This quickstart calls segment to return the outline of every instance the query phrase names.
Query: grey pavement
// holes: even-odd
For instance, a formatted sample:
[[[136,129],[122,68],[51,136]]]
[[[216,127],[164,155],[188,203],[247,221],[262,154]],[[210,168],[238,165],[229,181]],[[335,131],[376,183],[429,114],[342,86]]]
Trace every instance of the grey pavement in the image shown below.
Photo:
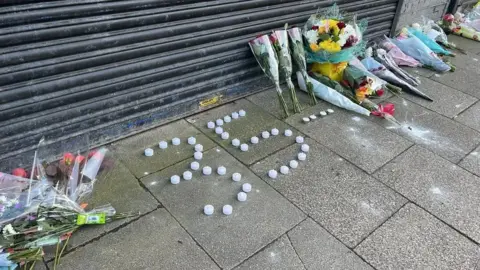
[[[480,269],[480,97],[478,78],[480,71],[480,43],[452,36],[453,41],[468,51],[467,55],[458,54],[452,61],[457,67],[457,72],[441,74],[425,69],[406,69],[423,80],[419,88],[434,98],[432,103],[406,93],[381,100],[396,104],[395,116],[401,125],[372,116],[363,116],[341,109],[322,101],[313,107],[303,92],[297,93],[304,111],[284,119],[274,90],[267,90],[132,136],[109,145],[114,163],[98,177],[94,192],[87,200],[89,209],[109,203],[120,212],[139,212],[138,216],[103,226],[84,227],[74,234],[57,269],[117,269],[365,269]],[[210,122],[242,109],[246,111],[246,116],[222,125],[230,137],[226,141],[206,126]],[[199,171],[191,170],[195,146],[185,143],[191,135],[204,147]],[[297,160],[302,144],[296,143],[295,136],[302,136],[309,147],[305,161]],[[302,118],[330,108],[336,112],[304,124]],[[48,249],[45,264],[37,264],[36,269],[51,269],[54,250]],[[253,186],[244,202],[237,201],[237,196],[246,182]],[[250,147],[245,153],[230,143],[235,137]],[[284,174],[280,173],[281,166],[288,166],[291,160],[296,160],[299,166]],[[280,135],[262,138],[260,132],[278,128]],[[204,215],[203,208],[208,203],[216,208],[211,216]],[[229,204],[233,209],[232,215],[223,215],[222,206]],[[181,181],[177,186],[170,183],[171,175],[180,175]],[[148,147],[154,149],[154,157],[144,157],[143,152]],[[158,144],[162,140],[169,141],[168,149],[159,149]],[[201,170],[206,166],[212,167],[212,175],[204,175]],[[183,180],[182,173],[192,171],[192,180]],[[175,147],[170,143],[175,136],[181,139],[181,144]],[[274,169],[279,173],[275,179],[268,177],[268,171]],[[237,182],[232,180],[232,173],[240,173],[243,177]],[[216,170],[221,166],[226,167],[226,175],[219,175]],[[260,137],[258,145],[250,142],[252,136]],[[287,128],[294,134],[290,137],[283,136]],[[290,103],[289,95],[285,91],[285,99]]]

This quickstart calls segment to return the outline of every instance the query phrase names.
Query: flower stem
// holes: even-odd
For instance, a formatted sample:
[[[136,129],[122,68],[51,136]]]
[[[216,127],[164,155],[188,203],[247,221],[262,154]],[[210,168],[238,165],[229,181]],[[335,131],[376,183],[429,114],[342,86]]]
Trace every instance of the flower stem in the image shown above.
[[[300,113],[302,109],[296,95],[295,88],[290,78],[287,78],[286,80],[288,88],[289,88],[290,92],[290,96],[292,101],[293,107],[295,113]]]
[[[280,104],[281,104],[284,111],[286,117],[288,117],[289,116],[288,107],[284,98],[282,94],[282,92],[278,84],[277,87],[277,95],[279,99]]]
[[[312,103],[312,105],[316,105],[317,104],[317,100],[315,94],[313,90],[313,84],[312,84],[310,79],[306,71],[303,71],[302,74],[304,78],[306,84],[307,90],[308,93],[311,99]]]

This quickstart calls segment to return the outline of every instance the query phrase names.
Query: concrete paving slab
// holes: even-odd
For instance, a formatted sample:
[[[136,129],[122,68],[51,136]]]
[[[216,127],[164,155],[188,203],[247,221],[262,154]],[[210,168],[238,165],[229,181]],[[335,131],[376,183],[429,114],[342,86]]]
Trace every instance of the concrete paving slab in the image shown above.
[[[249,96],[246,99],[260,107],[269,113],[280,119],[284,119],[285,117],[283,110],[279,103],[276,91],[273,89],[268,89],[268,90]],[[303,91],[297,90],[297,97],[301,105],[302,109],[305,109],[312,106],[309,96]],[[286,89],[284,92],[284,97],[290,110],[290,114],[294,114],[291,100],[289,94]]]
[[[302,221],[306,217],[302,212],[220,147],[205,152],[201,163],[201,167],[209,165],[213,170],[212,175],[206,176],[199,171],[194,171],[192,181],[183,180],[177,185],[170,184],[170,176],[176,174],[181,175],[183,171],[188,170],[191,160],[186,160],[141,180],[145,185],[162,203],[182,225],[212,257],[222,268],[229,269],[237,265]],[[244,183],[249,183],[253,186],[246,202],[237,202],[237,195]],[[203,207],[208,204],[215,206],[215,213],[211,216],[203,215]],[[234,206],[232,215],[228,216],[222,214],[222,207],[227,204]],[[220,165],[226,167],[227,171],[226,175],[221,176],[215,173]],[[231,179],[233,172],[239,172],[242,176],[241,181],[235,182]]]
[[[451,118],[457,115],[479,100],[478,99],[462,92],[449,87],[442,84],[426,78],[422,78],[421,85],[417,88],[431,97],[435,101],[429,101],[404,91],[402,95],[405,98],[420,105],[445,116]]]
[[[466,156],[458,165],[475,174],[480,177],[480,146],[473,151]]]
[[[466,55],[464,54],[459,53],[454,57],[450,57],[448,60],[458,68],[463,69],[474,71],[480,74],[480,58],[476,53],[469,51],[468,51]],[[480,46],[480,44],[477,44],[477,46]]]
[[[310,147],[306,161],[300,163],[298,169],[291,169],[289,175],[281,175],[275,180],[268,177],[267,172],[271,169],[278,169],[283,165],[288,165],[289,161],[296,158],[301,147],[297,144],[280,151],[252,166],[252,170],[281,193],[348,246],[352,247],[357,244],[379,225],[389,217],[407,201],[396,193],[329,150],[309,138],[306,142]]]
[[[374,267],[379,270],[386,269],[434,269],[438,270],[463,269],[477,269],[478,263],[480,256],[480,248],[472,242],[442,222],[415,205],[409,203],[358,246],[355,251]]]
[[[477,146],[480,142],[480,133],[453,120],[445,117],[418,105],[401,98],[396,97],[388,100],[396,105],[395,117],[401,124],[401,126],[392,123],[379,118],[373,120],[390,130],[416,143],[449,160],[454,163],[458,162]]]
[[[187,144],[187,139],[192,136],[196,138],[198,144],[202,144],[205,151],[215,146],[215,144],[198,130],[193,127],[184,120],[180,120],[142,133],[117,142],[112,145],[113,150],[117,155],[137,178],[139,178],[162,169],[192,156],[194,152],[194,146]],[[150,157],[146,157],[144,153],[145,148],[152,148],[154,151],[154,156]],[[163,140],[168,142],[168,149],[160,149],[158,143]],[[172,145],[171,140],[176,137],[181,138],[181,144],[177,146]]]
[[[478,101],[477,103],[469,108],[463,112],[457,117],[456,116],[455,120],[468,126],[478,131],[480,131],[480,104]]]
[[[295,141],[295,136],[299,135],[299,132],[252,103],[247,100],[243,99],[193,116],[187,119],[187,120],[201,130],[213,140],[224,147],[227,151],[245,164],[250,164],[263,158],[276,151],[294,143]],[[228,132],[230,136],[229,140],[224,140],[211,129],[207,129],[207,123],[231,114],[233,112],[237,112],[242,109],[246,111],[246,116],[223,125],[224,131]],[[246,152],[242,152],[239,148],[232,146],[231,141],[235,138],[239,139],[243,143],[247,143],[250,149]],[[262,139],[261,134],[262,131],[271,131],[272,128],[279,128],[280,134],[276,136],[272,136],[268,139]],[[252,136],[256,136],[260,138],[260,142],[255,145],[249,142]],[[293,136],[287,137],[283,135],[284,129],[291,129],[293,132]]]
[[[144,214],[153,210],[158,207],[159,203],[146,191],[141,187],[138,181],[121,162],[117,159],[112,169],[99,175],[92,194],[85,200],[88,204],[87,210],[110,204],[120,213],[130,212],[135,213]],[[133,219],[123,219],[105,225],[97,226],[85,226],[75,232],[69,241],[67,251],[80,245],[82,245],[132,220]],[[47,259],[53,258],[55,253],[55,247],[49,247],[45,249]]]
[[[420,76],[419,79],[422,80],[422,79],[431,77],[435,72],[429,69],[423,68],[415,68],[402,66],[401,68],[406,71],[412,75],[417,77]],[[422,78],[423,77],[425,78]]]
[[[396,158],[375,174],[376,178],[388,185],[412,201],[416,203],[437,217],[478,242],[480,242],[480,210],[477,205],[480,205],[480,179],[465,170],[425,149],[418,146],[414,146],[401,155]]]
[[[480,53],[480,42],[465,38],[455,35],[449,35],[448,38],[449,42],[452,42],[458,46],[458,47],[475,54]],[[461,53],[456,53],[459,54]]]
[[[369,270],[374,270],[370,266],[333,236],[311,219],[307,219],[289,232],[288,235],[297,253],[300,257],[302,261],[308,269],[328,269],[335,270],[354,269],[358,270],[362,269]]]
[[[177,269],[181,270],[194,269],[219,269],[215,264],[208,256],[193,240],[168,212],[163,209],[159,209],[126,226],[118,231],[102,237],[100,241],[94,242],[78,249],[69,254],[62,259],[57,269],[76,269],[80,267],[83,269],[114,269],[118,270],[125,269],[167,269],[172,270]]]
[[[295,115],[288,118],[286,122],[295,127],[302,132],[313,138],[333,151],[368,172],[371,173],[408,148],[412,143],[389,131],[359,115],[339,108],[319,100],[319,104],[304,111],[303,115]],[[316,121],[305,124],[302,121],[302,117],[314,114],[318,115],[320,111],[324,111],[331,107],[335,112],[323,118],[319,117]]]
[[[292,246],[287,236],[285,235],[273,243],[269,245],[263,250],[256,254],[251,258],[246,261],[239,266],[234,269],[236,270],[254,270],[258,269],[267,270],[285,270],[306,269],[303,265]]]
[[[430,78],[433,80],[441,83],[457,90],[478,98],[480,98],[480,91],[478,85],[478,72],[470,69],[458,69],[454,72],[448,72],[441,74],[436,74]]]

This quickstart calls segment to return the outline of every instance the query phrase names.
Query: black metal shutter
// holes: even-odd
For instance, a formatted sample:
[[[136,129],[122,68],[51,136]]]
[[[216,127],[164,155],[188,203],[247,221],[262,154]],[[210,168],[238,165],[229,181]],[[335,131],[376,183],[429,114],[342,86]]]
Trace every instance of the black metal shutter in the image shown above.
[[[282,27],[287,21],[290,25],[303,24],[311,13],[331,5],[331,1],[261,0],[230,0],[208,1],[177,0],[173,1],[141,0],[111,1],[107,0],[21,1],[10,0],[0,6],[0,161],[0,168],[16,166],[31,162],[31,153],[42,136],[47,138],[49,155],[55,156],[77,144],[98,145],[200,110],[199,102],[208,98],[221,96],[221,102],[237,98],[270,86],[252,57],[246,42],[258,34]],[[396,12],[398,0],[336,1],[343,10],[358,13],[361,18],[369,17],[368,35],[372,37],[389,33]]]

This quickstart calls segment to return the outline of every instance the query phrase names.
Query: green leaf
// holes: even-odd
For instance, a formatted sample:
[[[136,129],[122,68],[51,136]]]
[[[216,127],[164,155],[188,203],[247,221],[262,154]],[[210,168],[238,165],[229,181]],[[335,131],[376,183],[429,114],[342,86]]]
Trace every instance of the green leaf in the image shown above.
[[[319,39],[323,41],[328,40],[330,39],[330,35],[328,34],[322,34],[318,36]]]

